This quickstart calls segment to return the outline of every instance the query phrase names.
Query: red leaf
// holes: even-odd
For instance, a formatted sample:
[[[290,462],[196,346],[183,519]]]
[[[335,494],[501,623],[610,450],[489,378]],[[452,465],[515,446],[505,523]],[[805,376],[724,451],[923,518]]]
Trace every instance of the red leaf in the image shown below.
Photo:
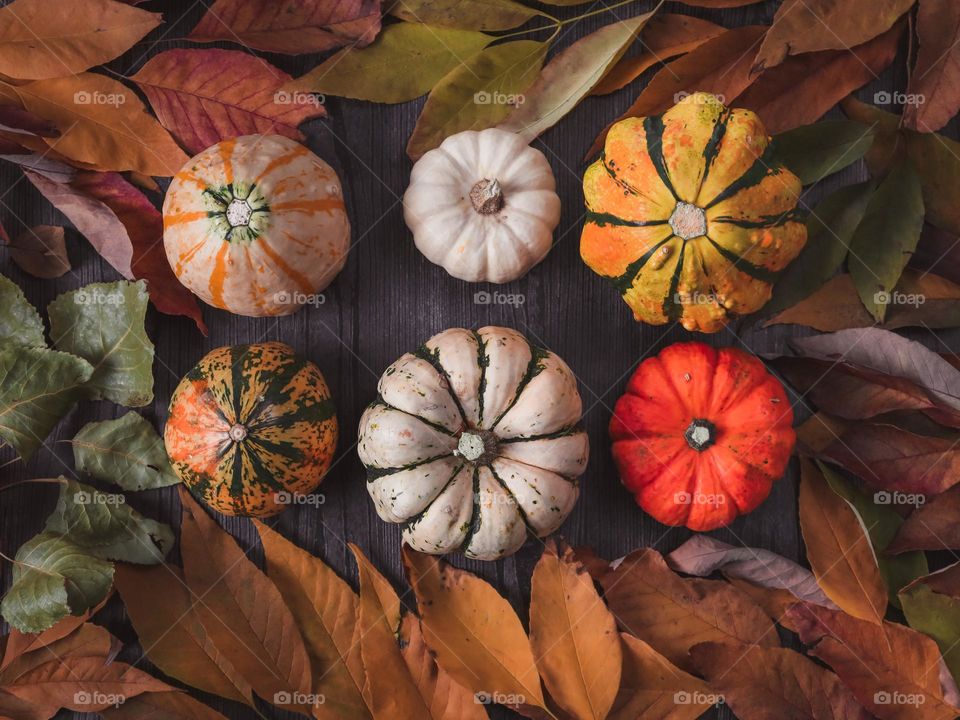
[[[906,519],[886,551],[895,554],[916,550],[960,549],[960,486],[955,486],[914,510]]]
[[[917,31],[920,39],[916,65],[910,77],[907,94],[915,96],[916,102],[908,102],[904,109],[904,120],[907,126],[923,132],[931,132],[941,129],[960,109],[960,5],[954,0],[920,0],[917,18]]]
[[[289,54],[302,54],[318,52],[347,45],[364,46],[372,42],[380,28],[381,20],[380,0],[216,0],[190,34],[188,39],[199,42],[230,41],[260,50]]]
[[[246,52],[216,49],[175,49],[154,56],[132,78],[143,90],[161,123],[192,153],[197,153],[223,139],[250,134],[279,134],[298,140],[304,139],[297,127],[309,118],[326,115],[324,108],[308,93],[279,92],[280,87],[291,80],[290,76],[262,59]]]

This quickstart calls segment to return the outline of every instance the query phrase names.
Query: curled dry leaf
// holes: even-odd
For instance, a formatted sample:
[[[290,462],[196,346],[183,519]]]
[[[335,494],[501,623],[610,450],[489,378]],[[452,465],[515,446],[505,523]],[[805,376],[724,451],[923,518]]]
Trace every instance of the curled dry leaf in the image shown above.
[[[956,522],[960,515],[960,486],[955,485],[914,510],[905,520],[887,550],[891,553],[900,553],[915,550],[927,550],[960,549],[960,523]]]
[[[116,58],[161,23],[161,15],[109,0],[73,0],[68,3],[51,3],[44,0],[16,0],[0,10],[0,74],[23,80],[36,80],[73,75]]]
[[[746,595],[724,582],[696,578],[684,579],[672,572],[657,551],[646,548],[632,552],[600,580],[608,605],[622,628],[648,643],[674,664],[686,670],[693,669],[687,650],[696,643],[708,641],[732,641],[748,644],[779,645],[776,629],[761,608]]]
[[[174,49],[155,55],[131,78],[145,93],[160,122],[190,152],[195,154],[223,139],[252,134],[278,134],[298,140],[304,139],[297,126],[308,119],[326,115],[325,109],[315,96],[305,93],[293,93],[279,90],[292,78],[263,59],[246,52],[216,49]]]
[[[259,50],[295,55],[320,52],[347,45],[363,46],[372,42],[380,28],[381,20],[380,0],[244,0],[215,0],[187,38],[195,42],[229,41]]]
[[[492,586],[468,573],[448,565],[437,557],[415,552],[404,545],[403,554],[409,582],[416,594],[426,643],[436,653],[438,665],[454,679],[473,693],[512,697],[519,704],[544,708],[545,704],[533,651],[519,619],[509,604]]]
[[[792,649],[712,643],[697,644],[690,650],[694,663],[737,716],[757,720],[870,720],[871,716],[836,675]]]
[[[4,241],[10,249],[11,259],[23,270],[33,276],[44,279],[53,279],[61,276],[72,268],[67,253],[63,226],[40,225],[27,229],[19,235],[15,241],[10,242],[4,237]]]
[[[931,132],[941,129],[960,109],[960,23],[960,5],[949,0],[919,0],[917,18],[917,30],[919,38],[919,48],[916,64],[911,74],[907,89],[908,96],[913,96],[918,101],[909,103],[904,108],[904,120],[907,126],[922,132]]]

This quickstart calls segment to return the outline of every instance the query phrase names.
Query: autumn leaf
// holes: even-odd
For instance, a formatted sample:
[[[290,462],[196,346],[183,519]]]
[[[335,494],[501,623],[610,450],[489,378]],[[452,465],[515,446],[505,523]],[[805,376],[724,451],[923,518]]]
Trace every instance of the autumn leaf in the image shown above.
[[[438,665],[455,680],[472,692],[496,697],[511,696],[520,704],[545,707],[533,651],[520,621],[507,601],[490,585],[468,573],[448,565],[434,556],[418,553],[404,546],[403,557],[410,585],[416,593],[426,643],[436,654]]]
[[[524,93],[524,102],[516,107],[498,127],[519,134],[528,141],[538,136],[555,124],[568,113],[587,95],[622,56],[656,10],[627,19],[619,19],[578,40],[553,57],[530,87]]]
[[[960,514],[960,486],[956,485],[917,508],[906,518],[887,550],[890,554],[922,550],[960,549],[960,523],[956,522]]]
[[[162,125],[191,153],[198,153],[223,139],[252,134],[278,134],[298,140],[304,139],[297,127],[309,118],[326,116],[326,110],[314,96],[304,93],[281,92],[280,88],[291,80],[290,76],[262,59],[246,52],[216,49],[172,49],[154,56],[131,78],[143,90]]]
[[[121,564],[116,567],[114,581],[145,655],[165,674],[198,689],[253,706],[251,685],[241,677],[228,658],[216,648],[200,621],[194,603],[206,603],[206,598],[192,596],[179,569],[170,565],[140,566]]]
[[[690,650],[694,662],[731,710],[739,716],[753,720],[868,720],[872,717],[835,675],[794,650],[786,648],[771,648],[710,642],[696,645]]]
[[[631,552],[615,568],[601,579],[608,605],[622,628],[648,643],[671,662],[685,670],[693,669],[687,652],[692,645],[706,641],[735,641],[749,644],[778,645],[779,641],[774,627],[764,612],[745,595],[726,583],[696,578],[684,579],[672,572],[657,551],[647,548]]]
[[[810,460],[801,457],[801,475],[799,499],[800,523],[808,560],[821,588],[838,606],[855,617],[875,623],[881,623],[886,611],[887,593],[867,531],[860,517],[847,501],[833,492],[824,476]]]
[[[14,661],[22,655],[36,651],[53,644],[69,636],[76,631],[103,607],[107,600],[111,597],[112,592],[99,604],[76,616],[67,616],[45,631],[38,633],[23,633],[13,627],[5,637],[6,643],[0,664],[0,673]]]
[[[509,102],[517,103],[517,99],[534,81],[547,51],[548,44],[529,40],[519,40],[493,46],[479,52],[454,68],[437,83],[428,97],[407,145],[407,153],[413,159],[417,159],[427,151],[436,147],[447,137],[461,131],[486,129],[499,123],[510,111]]]
[[[314,691],[325,695],[325,702],[314,710],[318,720],[371,717],[364,695],[365,673],[360,655],[360,644],[354,642],[359,604],[357,595],[329,566],[290,542],[261,522],[255,522],[265,553],[268,575],[279,590],[300,628],[311,663]]]
[[[363,46],[369,44],[380,30],[381,16],[380,0],[226,0],[216,0],[187,37],[194,42],[228,41],[259,50],[295,55],[320,52],[347,45]]]
[[[426,93],[449,72],[493,41],[493,36],[471,30],[455,30],[412,22],[392,24],[386,27],[372,44],[363,49],[345,48],[314,68],[306,74],[286,84],[283,90],[289,93],[315,92],[383,103],[397,103],[409,101]]]
[[[514,28],[543,13],[512,0],[406,0],[389,4],[389,13],[411,23],[418,23],[452,29],[484,31],[496,31]]]
[[[38,80],[73,75],[120,56],[161,22],[161,15],[107,0],[73,0],[69,3],[51,3],[44,0],[16,0],[0,10],[0,74],[23,80]]]
[[[755,4],[762,0],[679,0],[679,2],[692,6],[718,9],[740,7]]]
[[[851,120],[827,120],[802,126],[777,134],[773,141],[775,155],[789,170],[799,177],[803,185],[814,184],[822,179],[847,167],[863,157],[873,142],[873,132],[870,127]]]
[[[163,720],[226,720],[225,716],[184,693],[170,692],[161,693],[147,692],[130,699],[115,707],[110,707],[101,711],[100,715],[103,720],[155,720],[159,717]]]
[[[784,61],[787,56],[826,50],[839,50],[844,51],[866,42],[885,32],[914,4],[915,0],[874,0],[867,13],[857,3],[836,3],[831,0],[784,0],[776,12],[770,30],[764,39],[756,58],[755,69],[757,73],[770,69]]]
[[[0,338],[8,348],[16,346],[24,347],[47,348],[44,323],[36,309],[26,298],[22,290],[11,280],[0,274],[0,303],[6,312],[0,314]]]
[[[310,665],[303,641],[293,617],[276,586],[250,561],[232,538],[218,526],[192,498],[187,490],[178,486],[183,510],[180,541],[186,581],[192,595],[202,600],[195,605],[198,616],[214,646],[230,659],[237,671],[253,688],[256,694],[274,703],[278,697],[307,696],[311,693]]]
[[[904,614],[909,626],[930,637],[936,642],[953,677],[960,675],[960,599],[957,595],[955,587],[947,588],[948,592],[939,592],[935,583],[937,576],[944,573],[955,574],[955,564],[934,575],[920,578],[903,589],[900,594]],[[955,579],[950,583],[955,585]],[[934,583],[927,582],[934,579]]]
[[[949,0],[918,0],[917,33],[919,37],[919,49],[915,66],[911,74],[906,93],[916,100],[904,106],[904,120],[907,126],[922,132],[931,132],[941,129],[960,109],[960,30],[960,6]]]
[[[541,558],[535,567],[532,579],[530,609],[530,641],[547,690],[560,707],[574,717],[588,720],[605,718],[613,704],[620,682],[621,660],[621,645],[615,619],[597,593],[592,580],[569,547],[563,546],[559,551],[554,540],[548,540]]]
[[[71,269],[64,236],[64,228],[59,226],[41,225],[25,229],[14,242],[6,238],[0,238],[0,242],[9,246],[11,259],[23,270],[29,274],[42,279],[53,279],[61,276]]]
[[[916,252],[911,256],[908,265],[922,271],[933,272],[954,283],[960,284],[960,257],[955,257],[951,250],[960,241],[960,237],[925,222]]]
[[[83,622],[74,631],[62,638],[21,656],[6,666],[0,674],[0,687],[12,682],[23,675],[46,663],[59,661],[74,657],[101,657],[106,662],[112,661],[122,647],[120,641],[104,628],[93,623]]]
[[[655,16],[648,21],[640,35],[644,50],[641,54],[620,59],[591,91],[590,95],[601,95],[611,93],[624,87],[642,74],[647,69],[666,60],[689,52],[704,42],[725,32],[725,28],[712,22],[691,16],[667,13]]]

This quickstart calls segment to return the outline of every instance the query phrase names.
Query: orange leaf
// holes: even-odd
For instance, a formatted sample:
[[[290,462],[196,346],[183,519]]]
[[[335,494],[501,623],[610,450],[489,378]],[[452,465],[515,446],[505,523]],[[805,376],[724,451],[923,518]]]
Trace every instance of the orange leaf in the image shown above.
[[[887,593],[868,534],[859,516],[849,503],[833,491],[823,475],[810,459],[801,458],[801,476],[799,496],[799,518],[808,561],[822,589],[841,609],[858,618],[879,624],[883,619],[887,603]]]
[[[109,61],[121,55],[160,23],[162,16],[109,0],[72,0],[68,2],[50,2],[46,0],[16,0],[0,10],[0,74],[24,80],[45,79],[72,75]]]
[[[474,693],[481,693],[500,703],[545,707],[533,651],[519,619],[508,602],[490,585],[471,574],[448,565],[437,557],[416,552],[404,545],[403,556],[409,581],[417,596],[426,642],[436,654],[438,664],[456,681]]]
[[[225,716],[200,702],[185,694],[176,692],[156,693],[151,692],[140,695],[118,706],[101,711],[100,715],[103,720],[226,720]]]
[[[260,521],[254,521],[264,548],[269,576],[280,591],[302,632],[312,667],[314,692],[324,694],[325,702],[314,709],[316,718],[335,720],[371,718],[363,693],[365,675],[360,655],[357,629],[358,598],[351,588],[326,564],[288,541]]]
[[[727,583],[696,578],[684,579],[670,570],[661,555],[652,549],[644,548],[629,554],[610,572],[600,579],[607,602],[622,628],[647,642],[674,664],[686,670],[692,668],[688,652],[693,645],[707,641],[736,641],[744,644],[779,645],[779,638],[773,625],[762,609],[747,596]]]
[[[121,644],[112,634],[102,627],[91,623],[84,623],[75,631],[63,638],[21,656],[6,667],[0,674],[0,686],[11,683],[21,676],[45,663],[61,661],[71,657],[83,657],[94,656],[102,658],[105,662],[112,659],[120,649]]]
[[[920,0],[917,16],[917,32],[920,39],[916,65],[911,73],[907,92],[916,102],[908,102],[904,108],[904,121],[907,126],[922,132],[931,132],[941,129],[960,109],[960,30],[960,4],[952,0]]]
[[[311,693],[310,662],[294,618],[276,587],[247,557],[230,535],[223,531],[191,497],[189,491],[181,486],[179,490],[182,505],[181,546],[186,581],[195,601],[196,611],[213,644],[228,657],[239,673],[261,697],[269,701],[287,704],[286,699],[295,695],[307,696]]]
[[[717,692],[722,693],[723,700],[737,716],[754,720],[869,720],[872,716],[867,713],[847,687],[833,674],[794,650],[718,643],[704,643],[692,647],[691,653],[695,663]]]
[[[623,666],[620,690],[613,710],[609,717],[613,720],[692,720],[701,716],[716,700],[706,683],[676,667],[644,641],[625,633],[621,635],[623,651]]]
[[[598,595],[591,578],[569,547],[564,547],[559,556],[556,542],[549,540],[533,574],[530,607],[530,641],[547,689],[559,706],[576,718],[599,719],[606,717],[615,699],[620,682],[621,650],[615,619]]]
[[[145,654],[153,664],[166,674],[189,685],[222,697],[253,705],[251,685],[242,678],[226,656],[215,647],[192,606],[194,601],[178,568],[164,565],[142,566],[123,563],[116,566],[114,581]]]

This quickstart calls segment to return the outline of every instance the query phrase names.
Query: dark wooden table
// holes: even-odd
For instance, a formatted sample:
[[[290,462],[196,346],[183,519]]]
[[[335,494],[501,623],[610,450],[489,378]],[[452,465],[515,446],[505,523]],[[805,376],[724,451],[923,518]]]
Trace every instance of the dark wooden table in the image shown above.
[[[577,250],[584,211],[580,186],[584,152],[598,132],[628,106],[648,76],[612,96],[588,99],[534,144],[546,154],[555,173],[564,208],[553,251],[527,277],[497,289],[523,297],[522,305],[477,304],[474,293],[495,287],[455,280],[418,253],[402,218],[401,200],[412,164],[403,151],[423,101],[391,106],[327,98],[329,120],[309,124],[310,146],[337,169],[343,182],[355,240],[348,263],[326,294],[326,303],[280,319],[250,319],[203,307],[211,335],[205,339],[189,321],[149,312],[147,329],[156,346],[154,404],[141,411],[162,429],[169,399],[179,379],[208,351],[221,345],[282,339],[319,365],[331,386],[342,432],[338,456],[321,489],[326,501],[318,507],[293,507],[272,521],[277,530],[355,581],[355,570],[345,542],[356,542],[403,592],[407,590],[400,563],[400,530],[378,520],[364,486],[366,476],[355,452],[357,423],[365,406],[375,397],[377,378],[392,361],[433,334],[450,327],[478,328],[488,324],[512,327],[563,357],[579,378],[592,453],[580,500],[561,531],[572,544],[591,544],[602,556],[613,559],[643,545],[667,552],[691,535],[686,529],[666,528],[640,510],[621,486],[609,452],[607,429],[612,407],[637,363],[671,343],[694,338],[678,326],[654,327],[635,323],[616,291],[582,264]],[[795,466],[758,510],[714,535],[728,542],[765,548],[803,562],[797,515]],[[107,402],[86,402],[62,422],[30,463],[14,462],[0,469],[0,483],[73,474],[70,446],[62,442],[89,421],[115,418],[126,410]],[[29,300],[42,309],[60,293],[90,282],[119,278],[76,232],[70,232],[69,251],[75,270],[56,280],[40,281],[23,274],[0,250],[0,270],[24,289]],[[25,485],[0,494],[0,550],[12,556],[21,543],[37,533],[54,503],[56,491],[44,485]],[[61,224],[66,221],[10,165],[0,165],[0,219],[12,235],[39,223]],[[206,3],[151,1],[145,8],[164,12],[166,23],[110,68],[132,75],[148,57],[164,49],[187,45],[180,40],[198,20]],[[526,620],[531,571],[541,552],[540,542],[530,541],[514,556],[492,564],[452,557],[452,561],[494,583]],[[698,339],[719,346],[740,346],[757,353],[785,352],[789,338],[809,331],[783,326],[765,330],[725,331]],[[778,2],[767,2],[744,8],[713,12],[669,2],[663,11],[697,15],[728,26],[770,22]],[[129,495],[130,503],[146,514],[179,525],[179,504],[173,488]],[[137,659],[140,647],[116,597],[100,617],[125,643],[124,659]],[[857,95],[871,100],[874,92],[905,87],[904,52],[893,67]],[[557,45],[561,47],[613,20],[611,12],[565,27]],[[254,529],[246,519],[222,518],[222,523],[259,562]],[[825,192],[865,176],[856,165],[808,193],[803,202],[812,204]],[[908,334],[936,348],[960,350],[960,332],[929,333],[920,331]],[[259,715],[237,704],[195,693],[230,718],[253,718]],[[295,76],[315,65],[318,58],[272,56],[268,58]],[[628,18],[654,3],[641,0],[614,13]],[[284,718],[287,714],[262,704],[259,717]],[[565,18],[592,8],[553,9]],[[0,451],[0,466],[15,458],[10,448]],[[507,710],[492,708],[491,717],[513,717]],[[9,587],[11,569],[4,567],[3,588]],[[732,717],[726,709],[713,712],[712,717]],[[801,418],[807,413],[801,400],[795,409]]]

